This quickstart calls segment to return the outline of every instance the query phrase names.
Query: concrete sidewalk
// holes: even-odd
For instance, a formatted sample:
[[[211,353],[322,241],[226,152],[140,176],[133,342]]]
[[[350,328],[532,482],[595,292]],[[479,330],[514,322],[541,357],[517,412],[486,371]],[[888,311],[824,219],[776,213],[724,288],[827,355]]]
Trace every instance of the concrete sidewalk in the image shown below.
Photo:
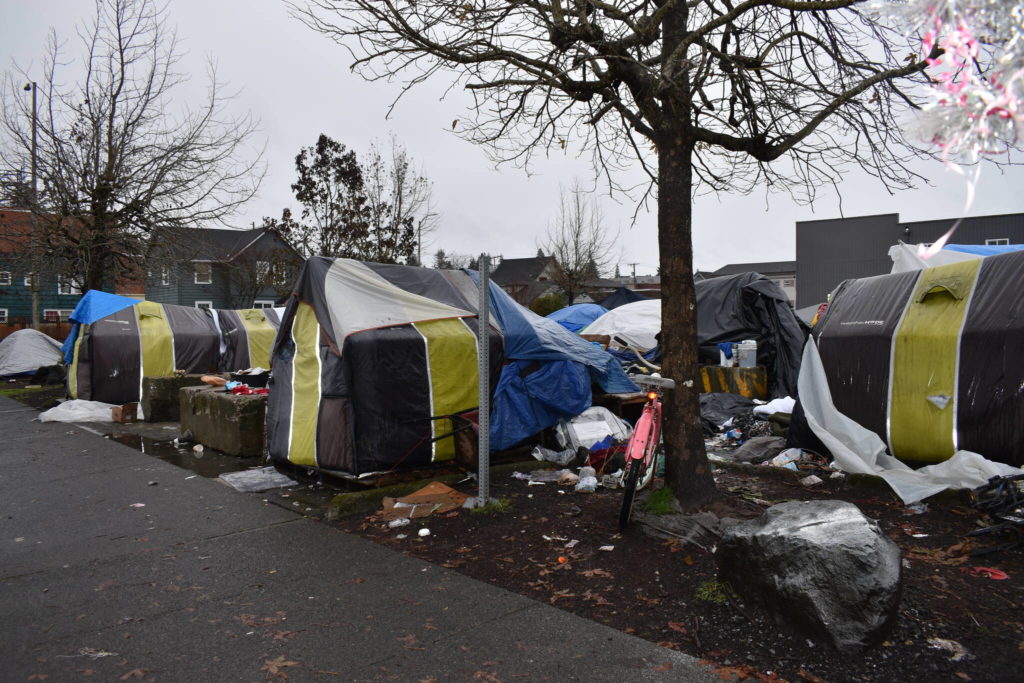
[[[35,423],[36,411],[0,397],[0,666],[3,680],[81,680],[252,681],[286,677],[292,680],[477,680],[714,681],[692,658],[551,607],[403,555],[262,501],[260,495],[244,494],[153,458],[72,425]]]

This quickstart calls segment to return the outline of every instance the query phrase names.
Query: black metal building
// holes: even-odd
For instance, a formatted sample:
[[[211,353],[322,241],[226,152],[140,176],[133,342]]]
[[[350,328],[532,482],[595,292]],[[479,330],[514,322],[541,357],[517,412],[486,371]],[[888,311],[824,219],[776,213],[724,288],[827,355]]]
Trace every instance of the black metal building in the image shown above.
[[[897,213],[869,216],[796,222],[796,237],[797,309],[824,302],[829,292],[846,279],[867,277],[889,273],[893,265],[887,250],[900,241],[913,244],[934,242],[954,224],[956,218],[911,222],[901,222]],[[1024,213],[964,218],[950,242],[958,244],[1024,244]]]

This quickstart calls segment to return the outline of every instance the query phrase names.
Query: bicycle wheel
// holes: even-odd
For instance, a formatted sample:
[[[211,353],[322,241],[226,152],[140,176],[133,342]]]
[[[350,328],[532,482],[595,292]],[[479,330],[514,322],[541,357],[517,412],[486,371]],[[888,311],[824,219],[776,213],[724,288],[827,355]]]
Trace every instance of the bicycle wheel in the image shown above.
[[[620,531],[624,531],[627,527],[630,519],[638,483],[643,469],[647,469],[644,462],[640,460],[635,460],[630,462],[623,476],[624,488],[622,503],[619,519],[619,525]]]

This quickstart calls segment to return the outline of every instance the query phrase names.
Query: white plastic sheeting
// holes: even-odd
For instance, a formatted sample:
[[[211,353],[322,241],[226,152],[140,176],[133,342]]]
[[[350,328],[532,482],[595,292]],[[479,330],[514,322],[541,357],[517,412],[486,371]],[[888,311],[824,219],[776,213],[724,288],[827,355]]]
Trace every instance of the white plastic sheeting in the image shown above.
[[[949,460],[915,470],[887,453],[886,445],[879,436],[838,411],[833,404],[827,380],[814,338],[810,337],[805,346],[798,383],[800,399],[809,425],[835,458],[835,465],[846,472],[878,475],[884,479],[905,504],[910,504],[949,488],[974,488],[987,482],[990,477],[1021,474],[1024,470],[1004,464],[991,461],[976,453],[958,450]]]
[[[97,401],[76,399],[66,401],[55,407],[40,414],[38,419],[42,422],[112,422],[111,410],[114,405]]]
[[[37,330],[31,329],[23,329],[12,333],[0,342],[0,377],[29,373],[33,373],[39,368],[63,363],[63,355],[60,342]]]
[[[795,406],[795,400],[791,397],[788,396],[775,399],[763,405],[755,405],[752,412],[757,415],[769,416],[778,413],[792,414]]]
[[[888,254],[893,262],[891,273],[896,273],[923,269],[967,260],[980,259],[980,255],[965,253],[944,249],[940,250],[926,260],[921,258],[917,255],[918,245],[909,245],[901,241],[889,249]]]
[[[661,301],[657,299],[638,301],[620,306],[599,317],[578,333],[592,335],[607,335],[620,338],[640,351],[645,352],[657,345],[656,335],[661,331]]]

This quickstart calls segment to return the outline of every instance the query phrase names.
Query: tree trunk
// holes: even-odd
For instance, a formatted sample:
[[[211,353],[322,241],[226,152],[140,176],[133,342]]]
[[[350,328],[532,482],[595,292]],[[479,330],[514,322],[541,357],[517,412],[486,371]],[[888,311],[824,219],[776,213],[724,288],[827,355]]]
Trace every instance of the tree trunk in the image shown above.
[[[705,449],[699,411],[700,374],[697,344],[696,303],[693,275],[692,233],[693,147],[688,71],[684,66],[676,76],[680,86],[662,97],[661,110],[663,117],[658,135],[658,226],[662,292],[662,324],[663,374],[675,380],[676,388],[666,393],[663,423],[663,431],[666,454],[666,482],[684,509],[694,509],[711,502],[717,495]],[[663,52],[669,55],[687,33],[688,10],[685,3],[680,3],[666,17],[663,27]]]
[[[663,374],[675,380],[676,388],[665,394],[663,429],[666,454],[666,481],[683,507],[693,509],[710,502],[717,494],[706,455],[699,413],[700,372],[697,348],[695,295],[692,262],[692,193],[691,143],[673,135],[659,150],[659,205],[658,218],[662,297],[662,324]]]

